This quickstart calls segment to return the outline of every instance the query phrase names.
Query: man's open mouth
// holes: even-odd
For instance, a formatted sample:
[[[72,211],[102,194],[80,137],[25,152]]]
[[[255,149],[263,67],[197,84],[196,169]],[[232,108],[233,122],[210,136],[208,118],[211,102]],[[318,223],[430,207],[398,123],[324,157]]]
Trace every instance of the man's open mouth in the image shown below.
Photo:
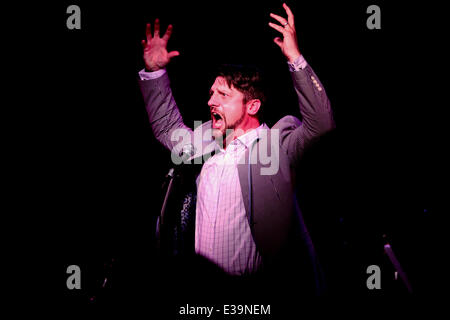
[[[222,115],[216,112],[212,112],[211,114],[213,125],[212,123],[212,128],[220,129],[224,122]]]

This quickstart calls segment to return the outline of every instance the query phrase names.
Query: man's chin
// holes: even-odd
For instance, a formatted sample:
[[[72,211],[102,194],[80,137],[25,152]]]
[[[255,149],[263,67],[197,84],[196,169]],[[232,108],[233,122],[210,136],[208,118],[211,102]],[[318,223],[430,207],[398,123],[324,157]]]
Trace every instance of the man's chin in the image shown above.
[[[225,130],[221,128],[220,129],[218,128],[213,128],[212,131],[212,136],[216,139],[222,139],[225,133]]]

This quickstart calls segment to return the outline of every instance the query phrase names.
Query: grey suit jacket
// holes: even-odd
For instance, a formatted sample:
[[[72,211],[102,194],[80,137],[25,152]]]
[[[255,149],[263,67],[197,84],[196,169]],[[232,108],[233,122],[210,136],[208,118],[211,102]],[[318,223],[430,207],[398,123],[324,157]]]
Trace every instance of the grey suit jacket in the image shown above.
[[[267,134],[257,139],[252,148],[248,148],[242,163],[238,165],[238,169],[243,199],[254,239],[258,249],[264,259],[270,259],[278,254],[288,243],[295,225],[300,225],[300,230],[303,238],[312,248],[312,244],[305,227],[295,197],[295,169],[305,150],[318,138],[335,127],[329,101],[321,83],[309,64],[305,69],[291,73],[295,90],[298,96],[302,122],[294,116],[285,116],[272,127]],[[210,120],[193,131],[185,125],[172,95],[169,79],[167,73],[159,78],[151,80],[138,80],[142,92],[150,123],[155,137],[167,148],[177,154],[180,149],[180,144],[171,140],[172,133],[177,129],[184,129],[184,137],[180,137],[192,142],[200,152],[191,158],[197,158],[203,154],[210,152],[211,140],[205,137],[199,141],[193,138],[198,130],[203,130],[211,126]],[[279,150],[278,163],[279,167],[277,173],[267,175],[261,174],[261,169],[268,166],[260,161],[248,164],[249,155],[258,159],[258,150],[264,147],[268,150],[275,147]],[[277,134],[271,135],[272,130],[277,130]]]

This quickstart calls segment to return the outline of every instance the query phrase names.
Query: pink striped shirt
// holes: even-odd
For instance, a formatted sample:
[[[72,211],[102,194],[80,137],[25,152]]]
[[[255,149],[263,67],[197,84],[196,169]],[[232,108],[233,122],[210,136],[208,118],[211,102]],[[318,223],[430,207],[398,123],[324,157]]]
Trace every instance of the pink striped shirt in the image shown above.
[[[261,126],[244,134],[231,142],[226,149],[219,149],[203,166],[197,181],[198,192],[197,197],[196,216],[195,249],[196,253],[202,255],[220,266],[225,272],[235,275],[251,274],[258,270],[261,264],[261,258],[253,239],[248,221],[242,196],[237,166],[239,159],[243,157],[247,148],[249,148],[258,135],[258,131],[266,126]]]

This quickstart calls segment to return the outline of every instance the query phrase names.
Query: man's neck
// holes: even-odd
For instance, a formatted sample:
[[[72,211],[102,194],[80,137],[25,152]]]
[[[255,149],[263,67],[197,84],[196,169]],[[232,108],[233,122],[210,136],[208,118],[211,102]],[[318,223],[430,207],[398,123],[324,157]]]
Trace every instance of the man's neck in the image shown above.
[[[223,148],[226,149],[227,145],[228,145],[233,141],[243,135],[259,127],[260,125],[259,121],[255,121],[250,124],[246,126],[245,125],[245,129],[241,127],[235,129],[227,135],[226,136],[223,143]]]

